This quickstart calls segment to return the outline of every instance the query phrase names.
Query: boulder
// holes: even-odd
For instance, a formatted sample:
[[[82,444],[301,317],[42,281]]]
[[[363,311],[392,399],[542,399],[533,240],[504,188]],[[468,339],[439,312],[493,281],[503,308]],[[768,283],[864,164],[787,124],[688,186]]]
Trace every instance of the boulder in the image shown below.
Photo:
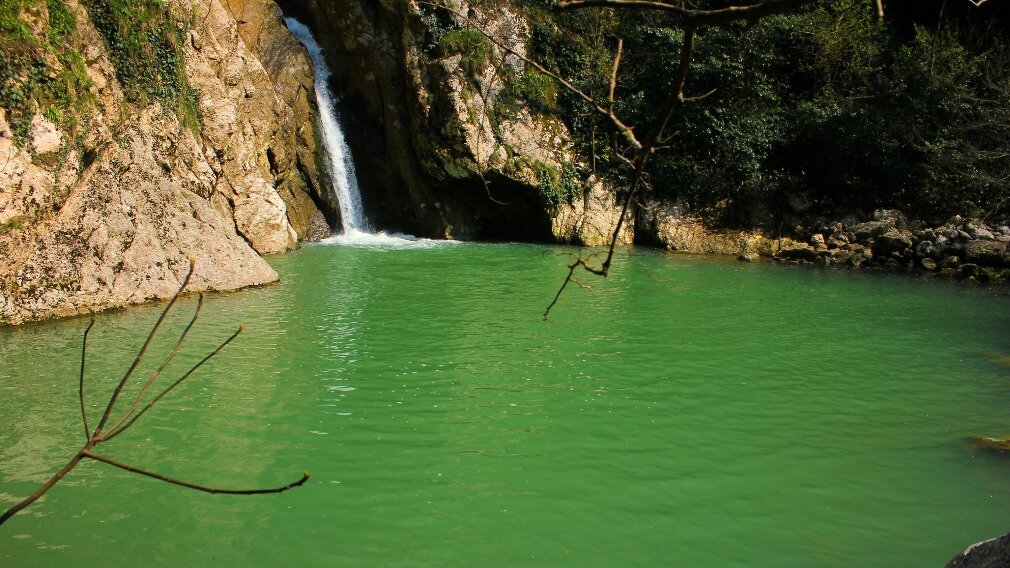
[[[786,260],[812,262],[818,257],[813,247],[804,243],[794,242],[783,246],[776,254],[775,258]]]
[[[940,266],[943,269],[951,269],[955,270],[958,269],[961,263],[959,257],[955,256],[947,256],[941,261]]]
[[[965,226],[965,232],[973,239],[981,239],[990,240],[994,239],[993,233],[984,225],[977,223],[970,223]]]
[[[980,267],[976,264],[970,263],[966,263],[961,265],[958,271],[958,277],[963,279],[974,278],[978,276],[980,272]]]
[[[921,266],[926,270],[930,271],[934,271],[937,269],[938,265],[936,261],[930,258],[922,258],[920,261]]]
[[[890,230],[894,226],[883,222],[877,221],[872,221],[861,223],[851,227],[851,232],[854,233],[855,239],[862,242],[883,234]]]
[[[873,249],[875,256],[889,256],[895,254],[906,254],[906,251],[912,247],[913,243],[912,234],[907,231],[891,230],[875,238]]]
[[[843,232],[834,232],[828,239],[827,242],[827,246],[830,248],[841,248],[851,242],[847,235]]]
[[[1004,261],[1004,257],[1007,252],[1008,243],[990,240],[975,239],[968,242],[964,247],[966,259],[971,262],[986,266],[1001,266]]]
[[[929,257],[931,258],[937,255],[939,251],[932,241],[924,240],[916,244],[915,253],[922,257]]]

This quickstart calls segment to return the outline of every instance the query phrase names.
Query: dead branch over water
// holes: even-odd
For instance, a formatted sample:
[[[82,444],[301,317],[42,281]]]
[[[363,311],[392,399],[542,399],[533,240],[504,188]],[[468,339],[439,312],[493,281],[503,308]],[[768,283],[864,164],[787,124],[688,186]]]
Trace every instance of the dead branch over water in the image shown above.
[[[40,498],[68,474],[85,458],[171,484],[209,493],[220,494],[245,495],[280,493],[304,484],[310,477],[306,471],[300,479],[278,487],[251,489],[229,489],[198,484],[173,478],[134,466],[122,463],[94,452],[97,447],[132,427],[137,420],[234,340],[243,330],[242,325],[230,336],[152,399],[138,411],[146,394],[179,351],[185,339],[200,316],[204,298],[200,295],[194,315],[177,340],[172,350],[153,374],[148,378],[127,410],[107,428],[117,401],[139,365],[168,315],[188,285],[193,274],[194,265],[191,261],[186,277],[178,290],[163,310],[129,368],[116,386],[94,431],[90,431],[84,399],[84,386],[88,335],[96,322],[93,318],[85,330],[82,345],[79,385],[79,395],[82,420],[85,436],[85,444],[67,463],[36,491],[8,510],[0,518],[0,525]]]

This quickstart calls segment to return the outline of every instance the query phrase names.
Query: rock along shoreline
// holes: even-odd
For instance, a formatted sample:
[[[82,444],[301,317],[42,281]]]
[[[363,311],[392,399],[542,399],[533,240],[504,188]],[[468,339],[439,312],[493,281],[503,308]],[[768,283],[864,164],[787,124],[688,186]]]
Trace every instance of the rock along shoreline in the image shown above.
[[[771,257],[778,262],[859,268],[883,269],[896,272],[925,272],[970,283],[993,284],[1010,284],[1010,227],[1004,225],[992,227],[980,221],[956,216],[941,225],[932,227],[921,221],[910,220],[899,211],[882,209],[874,212],[871,220],[861,221],[852,215],[830,223],[818,223],[809,233],[809,237],[804,240],[783,239]],[[740,256],[740,260],[752,260],[754,255],[746,251]]]

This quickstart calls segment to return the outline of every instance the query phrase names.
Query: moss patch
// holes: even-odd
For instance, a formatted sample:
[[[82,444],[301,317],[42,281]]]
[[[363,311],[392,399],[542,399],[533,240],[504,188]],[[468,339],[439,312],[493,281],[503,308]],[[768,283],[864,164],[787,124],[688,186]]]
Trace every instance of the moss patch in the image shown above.
[[[182,123],[196,132],[199,128],[199,111],[197,93],[191,86],[185,72],[183,48],[186,27],[175,18],[162,0],[83,0],[93,21],[108,47],[117,77],[129,102],[142,105],[160,101],[166,108],[176,110]]]
[[[458,54],[462,56],[461,66],[468,76],[473,77],[480,75],[488,64],[492,48],[490,41],[480,32],[471,28],[464,28],[444,32],[439,41],[439,47],[444,55]]]
[[[81,117],[94,99],[89,90],[91,83],[86,71],[83,58],[74,45],[74,37],[77,27],[76,17],[63,0],[4,0],[0,5],[0,50],[4,54],[0,61],[0,106],[7,111],[7,120],[13,129],[15,142],[19,147],[25,143],[34,115],[40,112],[67,132],[75,130]],[[43,33],[37,33],[29,22],[49,23]]]

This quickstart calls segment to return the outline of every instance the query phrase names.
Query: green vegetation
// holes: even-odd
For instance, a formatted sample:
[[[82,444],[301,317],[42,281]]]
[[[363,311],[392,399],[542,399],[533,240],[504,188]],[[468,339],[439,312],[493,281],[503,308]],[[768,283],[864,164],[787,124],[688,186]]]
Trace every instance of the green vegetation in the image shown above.
[[[0,235],[7,233],[14,230],[19,230],[23,228],[23,220],[19,217],[13,217],[2,223],[0,223]]]
[[[90,83],[81,54],[74,48],[73,39],[77,25],[75,16],[62,0],[5,0],[0,6],[0,50],[5,54],[0,60],[0,107],[5,109],[17,144],[24,144],[34,116],[38,111],[65,130],[73,131],[93,99],[89,91]],[[29,22],[36,22],[40,27],[48,22],[48,28],[37,33]]]
[[[74,140],[82,121],[86,120],[95,99],[76,35],[78,18],[63,0],[6,0],[0,4],[0,49],[5,55],[0,61],[0,107],[4,108],[18,145],[24,144],[34,116],[39,113],[55,123]],[[185,73],[182,48],[183,30],[162,0],[83,0],[92,20],[106,42],[117,75],[128,101],[140,105],[161,102],[166,109],[176,112],[184,126],[199,132],[199,109],[196,91],[191,87]]]
[[[199,110],[196,92],[192,89],[186,76],[183,56],[184,28],[173,16],[163,0],[84,0],[93,21],[109,49],[117,77],[124,88],[127,99],[131,102],[142,105],[158,101],[168,109],[175,109],[184,124],[194,130],[199,129]]]
[[[937,13],[922,5],[895,12],[886,23],[875,22],[864,0],[837,0],[786,16],[773,17],[752,28],[705,29],[698,40],[687,94],[697,95],[716,89],[711,97],[689,104],[675,117],[670,140],[649,166],[649,181],[659,194],[703,207],[717,203],[731,203],[751,212],[757,207],[785,210],[790,196],[801,195],[814,204],[814,213],[893,206],[936,221],[954,213],[1005,217],[1010,194],[1010,48],[994,23],[951,16],[936,26]],[[593,96],[605,97],[616,38],[625,38],[625,50],[616,102],[617,113],[640,132],[648,132],[654,125],[658,108],[671,91],[682,36],[672,21],[657,13],[585,11],[554,13],[545,0],[521,2],[531,26],[531,55]],[[615,158],[606,126],[582,100],[566,91],[549,90],[549,77],[527,82],[525,76],[515,79],[524,87],[512,89],[536,111],[560,116],[576,136],[577,149],[595,163],[599,172],[622,184],[625,165]]]
[[[441,37],[438,44],[444,54],[458,54],[462,56],[461,66],[469,77],[474,77],[480,74],[487,65],[492,48],[490,41],[479,31],[468,28],[448,30]]]
[[[555,210],[566,204],[571,204],[576,198],[582,194],[582,187],[579,174],[574,163],[565,163],[563,169],[559,170],[540,160],[527,158],[520,158],[515,167],[519,169],[525,166],[534,172],[537,180],[537,188],[544,203]]]
[[[552,78],[535,70],[527,70],[518,80],[519,91],[536,111],[545,112],[557,112],[558,86]]]

